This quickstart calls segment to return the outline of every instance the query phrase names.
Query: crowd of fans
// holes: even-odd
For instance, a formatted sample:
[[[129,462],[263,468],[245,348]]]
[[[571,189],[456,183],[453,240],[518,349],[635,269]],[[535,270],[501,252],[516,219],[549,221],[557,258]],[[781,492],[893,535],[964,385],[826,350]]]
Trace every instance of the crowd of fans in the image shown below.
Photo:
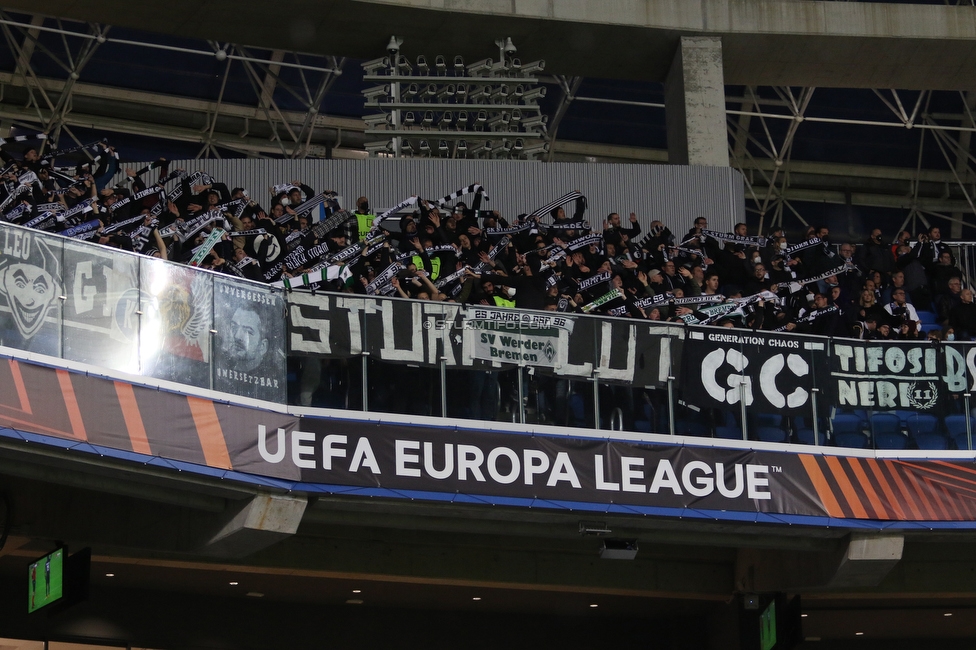
[[[477,183],[436,201],[414,197],[378,216],[364,195],[348,212],[338,205],[335,192],[317,190],[298,180],[273,187],[264,207],[240,187],[233,188],[205,173],[171,169],[164,159],[139,170],[122,169],[113,147],[103,142],[44,155],[31,146],[17,156],[0,149],[3,162],[0,210],[5,221],[281,286],[478,304],[872,339],[916,339],[924,336],[919,312],[934,312],[941,328],[930,337],[966,339],[976,337],[976,302],[937,226],[915,236],[904,231],[890,244],[878,228],[859,246],[830,244],[827,228],[809,228],[801,240],[790,243],[781,229],[764,236],[749,235],[745,224],[737,224],[731,234],[711,230],[700,216],[684,234],[654,219],[645,234],[635,213],[624,219],[615,211],[593,222],[585,197],[575,191],[534,212],[510,217],[482,208],[487,191]],[[55,164],[62,156],[89,153],[85,162],[60,168]],[[121,172],[124,181],[111,186]]]

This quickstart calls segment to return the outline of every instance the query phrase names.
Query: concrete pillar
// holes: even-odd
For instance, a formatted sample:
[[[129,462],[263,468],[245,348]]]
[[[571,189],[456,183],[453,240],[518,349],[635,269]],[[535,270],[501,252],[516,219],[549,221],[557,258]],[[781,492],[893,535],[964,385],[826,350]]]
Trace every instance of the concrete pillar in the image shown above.
[[[665,86],[666,119],[669,163],[676,164],[714,166],[729,166],[725,105],[725,95],[721,40],[716,37],[681,37],[679,47],[672,62]]]
[[[802,552],[755,548],[739,548],[736,565],[736,587],[737,591],[762,593],[808,589],[843,589],[878,586],[901,559],[904,546],[904,536],[899,534],[852,533],[840,547],[830,551]]]
[[[307,505],[307,499],[302,497],[271,495],[256,495],[245,503],[230,511],[221,524],[218,531],[209,540],[202,550],[203,554],[227,557],[243,557],[265,548],[287,537],[296,533]]]
[[[877,586],[902,558],[904,546],[904,536],[899,534],[874,534],[852,533],[850,540],[833,577],[827,586],[834,589]]]

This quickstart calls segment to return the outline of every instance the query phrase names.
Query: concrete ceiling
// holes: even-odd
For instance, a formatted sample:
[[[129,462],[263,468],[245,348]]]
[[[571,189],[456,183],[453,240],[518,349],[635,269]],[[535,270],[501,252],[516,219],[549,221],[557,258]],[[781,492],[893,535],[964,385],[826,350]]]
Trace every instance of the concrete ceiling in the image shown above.
[[[610,12],[602,3],[559,0],[548,2],[470,2],[455,0],[279,0],[271,11],[266,3],[229,0],[175,0],[161,5],[108,0],[93,3],[82,0],[52,0],[41,6],[27,0],[3,0],[6,8],[128,27],[140,28],[181,37],[202,38],[280,49],[369,59],[384,47],[391,33],[406,39],[405,54],[414,54],[419,42],[433,37],[444,50],[481,58],[484,48],[471,35],[510,36],[520,45],[523,60],[546,59],[552,72],[595,77],[663,81],[680,35],[714,35],[722,37],[727,84],[970,90],[976,88],[976,8],[969,6],[919,5],[884,3],[771,0],[708,0],[692,3],[681,0],[633,0],[616,4]]]
[[[194,647],[169,622],[187,616],[188,607],[205,607],[208,611],[277,612],[279,624],[289,627],[293,618],[322,617],[341,637],[355,636],[355,626],[380,626],[380,620],[410,620],[402,634],[420,639],[424,625],[444,627],[449,619],[468,621],[456,634],[474,634],[489,645],[503,641],[502,631],[532,622],[559,626],[572,619],[581,639],[625,621],[660,631],[649,647],[687,647],[655,644],[679,634],[703,648],[709,633],[718,640],[707,647],[725,647],[735,633],[740,575],[745,557],[760,573],[778,565],[776,557],[814,560],[832,555],[846,543],[847,531],[836,529],[689,522],[663,518],[598,516],[618,537],[639,539],[640,549],[636,561],[599,560],[600,537],[579,535],[579,521],[594,519],[594,514],[321,496],[310,503],[296,535],[243,558],[215,556],[203,550],[208,533],[233,505],[254,494],[253,487],[164,469],[136,466],[81,453],[7,441],[0,443],[0,492],[9,506],[2,515],[10,536],[0,555],[0,601],[17,603],[24,585],[24,566],[59,544],[93,549],[91,602],[51,619],[9,613],[0,625],[0,636],[58,639],[71,633],[89,637],[97,620],[102,638],[144,643],[154,647]],[[804,636],[821,639],[825,649],[842,648],[861,631],[863,648],[899,648],[939,641],[941,648],[957,648],[976,635],[974,585],[976,538],[971,534],[908,534],[903,558],[876,588],[792,588],[786,583],[762,585],[762,592],[781,588],[804,597]],[[216,616],[186,624],[185,635],[207,634],[226,643],[249,624]],[[297,624],[281,638],[308,643],[307,631]]]

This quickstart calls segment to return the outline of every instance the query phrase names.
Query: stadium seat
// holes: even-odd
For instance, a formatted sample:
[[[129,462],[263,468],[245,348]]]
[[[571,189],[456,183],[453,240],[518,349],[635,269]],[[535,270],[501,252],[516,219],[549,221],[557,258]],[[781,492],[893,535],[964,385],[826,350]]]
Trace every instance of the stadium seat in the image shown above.
[[[936,416],[928,414],[913,414],[908,420],[908,429],[911,437],[914,441],[917,448],[923,450],[943,450],[948,448],[948,439],[944,433],[939,430],[939,420]]]
[[[933,415],[915,413],[907,419],[907,425],[909,432],[913,437],[919,434],[931,434],[937,432],[939,423],[938,418]]]
[[[839,447],[864,449],[869,447],[869,439],[863,432],[857,431],[838,432],[834,431],[834,439],[835,445]]]
[[[928,325],[937,324],[938,320],[937,314],[931,311],[916,310],[918,315],[921,325]]]
[[[916,447],[921,450],[946,450],[949,446],[949,440],[947,436],[941,432],[937,431],[936,432],[913,435],[913,437]]]
[[[655,420],[654,410],[651,404],[645,403],[643,406],[643,419],[635,420],[634,425],[635,431],[647,433],[652,432],[652,424]]]
[[[969,443],[966,420],[966,415],[959,414],[946,416],[944,420],[945,428],[948,435],[953,441],[957,449],[964,450],[969,449]],[[976,421],[971,421],[971,428],[976,436]]]
[[[736,426],[721,426],[715,428],[715,437],[719,438],[739,440],[743,440],[743,433],[740,427]]]
[[[908,437],[902,432],[901,425],[901,421],[897,414],[890,413],[875,413],[871,415],[870,424],[875,448],[882,449],[905,449],[908,445]]]
[[[768,442],[783,443],[788,441],[788,433],[783,429],[776,426],[759,426],[756,432],[756,437],[759,441]]]
[[[797,429],[795,435],[797,443],[811,445],[815,444],[814,441],[814,430],[811,428],[804,427]],[[826,445],[826,437],[824,429],[819,429],[819,445]]]
[[[907,430],[908,419],[912,416],[916,414],[916,412],[911,410],[895,410],[890,412],[899,417],[903,428]]]
[[[855,414],[849,413],[836,413],[831,422],[831,428],[835,433],[861,433],[864,427],[864,422],[863,418]]]
[[[707,424],[699,420],[677,419],[674,432],[678,435],[685,435],[701,437],[709,437],[710,433]]]
[[[888,431],[884,432],[874,432],[874,445],[876,449],[898,450],[905,449],[909,446],[909,440],[908,436],[900,431]]]
[[[780,427],[782,424],[783,416],[775,413],[759,413],[756,417],[756,427]]]
[[[569,397],[570,420],[570,425],[578,427],[586,427],[587,425],[585,411],[585,406],[583,398],[579,393],[574,393]]]

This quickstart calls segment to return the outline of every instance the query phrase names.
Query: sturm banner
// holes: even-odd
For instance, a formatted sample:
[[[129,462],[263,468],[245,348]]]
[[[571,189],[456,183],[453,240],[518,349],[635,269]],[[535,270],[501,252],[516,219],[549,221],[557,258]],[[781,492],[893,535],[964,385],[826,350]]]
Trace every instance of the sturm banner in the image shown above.
[[[601,381],[627,383],[639,386],[662,386],[681,354],[683,330],[678,326],[626,319],[607,319],[504,309],[345,295],[295,292],[287,294],[289,314],[289,354],[339,358],[357,356],[366,351],[374,360],[436,367],[442,358],[449,368],[500,370],[524,365],[559,376],[589,378],[597,373]]]
[[[753,332],[724,328],[688,327],[686,343],[683,354],[683,371],[679,378],[686,402],[702,408],[740,409],[743,401],[746,407],[763,412],[776,412],[784,414],[811,414],[811,393],[819,378],[815,375],[826,369],[828,339],[766,332]]]
[[[179,469],[265,484],[270,476],[292,491],[342,494],[351,499],[358,493],[434,501],[454,500],[463,494],[481,503],[598,510],[625,507],[644,514],[703,517],[741,521],[743,513],[774,516],[769,521],[837,526],[847,519],[873,523],[880,528],[903,522],[945,522],[949,526],[976,527],[976,493],[973,489],[976,464],[971,460],[898,460],[700,446],[555,435],[534,435],[415,423],[407,424],[273,412],[35,364],[4,356],[0,361],[0,437],[59,445],[73,453],[101,453],[104,447],[138,455],[130,459],[143,464],[153,457],[180,463]],[[876,498],[880,489],[888,498]]]

